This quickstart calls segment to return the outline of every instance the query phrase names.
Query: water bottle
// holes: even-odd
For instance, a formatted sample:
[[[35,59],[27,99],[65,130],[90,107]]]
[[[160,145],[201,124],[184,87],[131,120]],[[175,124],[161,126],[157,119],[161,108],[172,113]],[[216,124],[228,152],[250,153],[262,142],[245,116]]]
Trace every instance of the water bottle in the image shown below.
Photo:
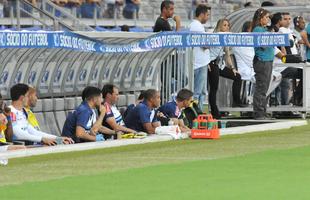
[[[193,120],[192,129],[198,129],[198,127],[199,123],[197,119],[195,119]]]

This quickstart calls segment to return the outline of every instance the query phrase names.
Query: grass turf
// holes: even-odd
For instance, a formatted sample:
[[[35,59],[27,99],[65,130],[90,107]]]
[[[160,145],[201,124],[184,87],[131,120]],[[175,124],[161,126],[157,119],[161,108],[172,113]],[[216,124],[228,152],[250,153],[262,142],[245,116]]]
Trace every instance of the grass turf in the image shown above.
[[[309,182],[310,152],[310,125],[280,131],[259,133],[235,136],[228,136],[216,141],[204,140],[194,140],[176,141],[89,151],[40,156],[10,160],[9,166],[0,168],[0,193],[1,199],[148,199],[187,199],[191,198],[198,199],[209,197],[217,199],[307,199],[309,195],[306,188]]]

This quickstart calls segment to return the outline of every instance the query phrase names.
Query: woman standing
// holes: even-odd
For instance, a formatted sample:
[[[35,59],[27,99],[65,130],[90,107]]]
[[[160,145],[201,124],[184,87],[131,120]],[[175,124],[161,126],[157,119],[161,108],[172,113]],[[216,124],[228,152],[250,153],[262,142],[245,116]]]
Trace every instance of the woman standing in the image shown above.
[[[210,47],[210,59],[211,61],[209,65],[208,78],[210,87],[209,88],[209,102],[211,109],[211,113],[214,118],[218,119],[221,117],[218,108],[216,104],[216,97],[218,88],[219,80],[219,76],[234,80],[233,81],[233,106],[236,107],[243,106],[240,99],[240,94],[242,82],[241,77],[239,73],[233,64],[231,57],[231,53],[228,47],[224,47],[218,46],[220,47]],[[228,19],[220,19],[217,23],[216,27],[214,31],[215,33],[226,32],[230,32],[230,24]]]
[[[255,75],[256,82],[253,100],[254,118],[258,120],[266,119],[267,97],[267,92],[270,84],[272,73],[273,64],[274,56],[274,47],[257,47],[253,50],[255,50],[255,54],[253,64]],[[269,22],[269,12],[261,7],[255,12],[252,23],[253,28],[252,32],[263,33],[268,32],[266,27]]]

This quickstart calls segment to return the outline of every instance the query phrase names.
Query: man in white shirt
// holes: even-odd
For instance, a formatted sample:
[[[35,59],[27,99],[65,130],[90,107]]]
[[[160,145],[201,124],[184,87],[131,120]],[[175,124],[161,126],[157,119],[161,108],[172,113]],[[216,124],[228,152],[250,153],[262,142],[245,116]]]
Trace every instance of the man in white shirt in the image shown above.
[[[203,103],[205,102],[207,89],[207,81],[208,65],[210,62],[210,53],[208,48],[206,47],[194,47],[193,50],[193,56],[194,78],[194,99],[198,100],[200,109],[203,110]],[[211,8],[206,6],[202,4],[197,6],[195,13],[196,18],[193,21],[190,25],[190,31],[194,32],[205,33],[205,28],[203,24],[204,24],[208,21],[209,15],[209,11]]]
[[[286,48],[287,54],[298,54],[295,42],[295,39],[293,35],[293,31],[289,28],[291,23],[291,17],[289,13],[282,13],[282,20],[280,22],[280,27],[278,32],[280,33],[284,33],[289,34],[289,39],[291,44],[290,47]]]
[[[282,19],[280,23],[279,33],[284,33],[289,34],[290,46],[285,47],[286,53],[287,55],[294,54],[298,54],[296,43],[295,39],[292,33],[294,32],[289,28],[291,23],[291,17],[289,13],[282,13]],[[291,84],[290,79],[283,76],[283,77],[282,81],[280,85],[281,91],[281,104],[284,105],[289,105],[290,101],[290,91],[292,87]],[[298,74],[298,69],[296,68],[291,68],[286,75],[286,77],[291,77],[295,75],[293,74]]]
[[[55,145],[58,143],[72,143],[71,139],[65,137],[61,138],[54,135],[48,134],[44,132],[37,130],[29,124],[28,120],[28,116],[24,106],[27,100],[28,96],[29,86],[25,84],[20,83],[13,86],[10,90],[12,102],[12,105],[9,106],[11,110],[11,118],[13,130],[13,141],[20,140],[30,142],[30,144],[39,143],[46,145]]]
[[[306,52],[304,44],[304,42],[301,36],[301,32],[305,29],[305,25],[306,25],[304,18],[302,16],[298,16],[293,19],[294,27],[295,28],[293,32],[294,37],[296,37],[297,44],[297,48],[301,56],[303,61],[307,60],[306,59]]]
[[[242,80],[251,81],[251,82],[255,82],[255,73],[253,67],[253,61],[255,53],[253,47],[233,47],[232,49],[233,53],[235,56],[237,64],[238,71],[241,76]],[[242,28],[242,32],[246,33],[247,32],[251,32],[251,21],[248,21],[244,23]]]

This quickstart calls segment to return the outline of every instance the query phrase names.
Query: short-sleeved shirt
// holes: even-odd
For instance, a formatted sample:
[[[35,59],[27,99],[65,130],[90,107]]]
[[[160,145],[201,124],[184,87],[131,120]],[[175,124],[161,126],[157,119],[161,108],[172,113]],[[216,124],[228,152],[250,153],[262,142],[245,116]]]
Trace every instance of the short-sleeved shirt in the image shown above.
[[[130,112],[134,109],[136,105],[135,104],[132,104],[128,105],[128,106],[123,115],[123,116],[125,119],[128,114]]]
[[[173,101],[168,102],[160,107],[158,110],[168,117],[171,118],[175,118],[182,119],[183,117],[182,112],[178,107],[176,101],[173,100]]]
[[[90,132],[91,129],[93,125],[96,121],[97,119],[97,115],[94,109],[91,109],[86,101],[84,101],[80,106],[76,108],[77,109],[68,115],[63,128],[62,132],[62,136],[70,137],[71,138],[76,142],[83,142],[78,138],[76,136],[76,130],[77,126],[84,128],[86,132]]]
[[[210,54],[209,49],[205,49],[201,47],[194,47],[193,49],[193,53],[194,59],[193,61],[194,69],[197,69],[206,66],[210,63]],[[205,33],[205,29],[202,23],[199,21],[195,19],[190,25],[190,31],[194,32]]]
[[[168,21],[168,20],[161,18],[163,17],[158,17],[155,23],[153,31],[155,32],[168,31],[172,31],[172,28]]]
[[[146,131],[143,126],[143,124],[157,122],[158,120],[156,116],[156,112],[155,110],[148,107],[146,102],[145,101],[139,104],[129,112],[124,120],[126,127],[138,131]]]
[[[104,105],[106,109],[106,114],[103,120],[103,121],[102,125],[108,128],[112,129],[112,127],[106,122],[108,118],[112,118],[111,117],[115,119],[116,123],[123,126],[124,124],[124,122],[121,114],[115,105],[112,105],[106,102],[105,101]]]
[[[255,56],[258,57],[259,60],[264,61],[273,61],[274,59],[274,47],[255,47]],[[267,29],[261,26],[256,26],[253,30],[253,32],[262,33],[268,32]]]
[[[310,24],[308,24],[305,30],[308,36],[308,40],[310,43]],[[310,61],[310,49],[308,46],[306,49],[306,54],[308,62]]]

